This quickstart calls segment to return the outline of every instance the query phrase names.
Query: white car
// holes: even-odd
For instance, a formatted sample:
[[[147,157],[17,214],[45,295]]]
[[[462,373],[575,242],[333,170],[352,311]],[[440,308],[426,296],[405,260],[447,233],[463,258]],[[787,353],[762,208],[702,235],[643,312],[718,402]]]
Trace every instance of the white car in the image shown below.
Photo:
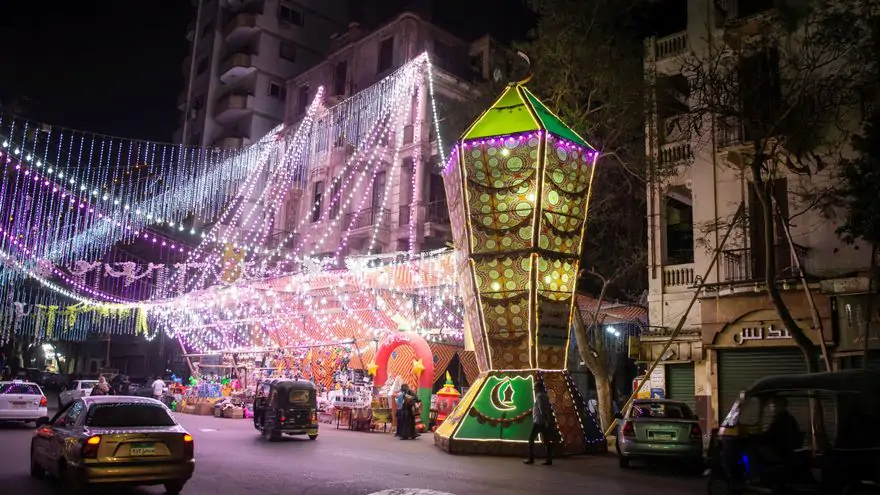
[[[98,380],[78,380],[73,382],[71,387],[63,391],[59,394],[59,405],[62,407],[75,400],[81,398],[89,397],[93,388],[98,382]]]
[[[47,399],[38,385],[27,381],[15,380],[0,382],[0,421],[14,421],[35,422],[40,419],[48,417],[47,404]]]

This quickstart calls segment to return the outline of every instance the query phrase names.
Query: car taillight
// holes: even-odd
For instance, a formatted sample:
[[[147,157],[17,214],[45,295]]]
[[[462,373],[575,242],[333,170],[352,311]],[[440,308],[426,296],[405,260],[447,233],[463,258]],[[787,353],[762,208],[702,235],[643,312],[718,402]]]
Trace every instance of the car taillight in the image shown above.
[[[184,447],[184,453],[186,458],[194,458],[194,444],[193,437],[188,434],[183,435]]]
[[[312,410],[312,420],[313,422],[317,422],[318,418],[318,413],[316,409],[314,410]]]
[[[626,437],[635,436],[634,428],[633,423],[628,421],[623,424],[622,433],[622,435]]]
[[[42,396],[39,403],[39,407],[47,407],[48,402],[46,397],[44,396]]]
[[[85,442],[82,447],[81,453],[83,458],[88,458],[93,459],[97,457],[98,450],[101,440],[101,436],[93,436],[88,438]]]
[[[690,433],[690,439],[693,440],[702,440],[702,431],[699,425],[695,423],[694,425],[693,423]]]

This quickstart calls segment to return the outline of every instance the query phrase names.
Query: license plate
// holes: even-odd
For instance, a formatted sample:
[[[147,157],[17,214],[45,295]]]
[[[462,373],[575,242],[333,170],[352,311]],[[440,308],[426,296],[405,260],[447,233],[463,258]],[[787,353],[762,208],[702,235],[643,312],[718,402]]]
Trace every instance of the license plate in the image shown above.
[[[155,444],[149,443],[143,443],[139,444],[133,444],[130,448],[130,455],[135,456],[146,456],[155,455],[156,451]]]
[[[649,431],[648,433],[649,439],[654,440],[673,440],[675,436],[674,432],[664,431]]]
[[[27,402],[12,402],[11,404],[11,408],[14,409],[23,409],[27,408],[28,404]]]

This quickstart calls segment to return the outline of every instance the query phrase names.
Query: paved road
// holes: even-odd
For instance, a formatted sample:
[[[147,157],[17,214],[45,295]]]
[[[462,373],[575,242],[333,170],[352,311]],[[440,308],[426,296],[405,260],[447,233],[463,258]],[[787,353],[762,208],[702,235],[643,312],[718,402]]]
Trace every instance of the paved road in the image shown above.
[[[432,495],[432,492],[399,490],[410,488],[424,489],[456,495],[571,494],[595,493],[605,495],[648,493],[652,495],[702,494],[706,483],[700,478],[668,472],[668,468],[620,470],[613,456],[580,456],[558,460],[553,467],[523,465],[519,459],[451,456],[434,447],[428,435],[414,441],[400,441],[387,434],[338,431],[327,424],[316,441],[294,438],[277,443],[268,443],[261,439],[248,420],[234,420],[180,414],[178,419],[195,437],[197,466],[195,475],[183,492],[187,495],[257,494],[262,495],[365,495],[377,493],[399,495],[409,494]],[[0,492],[4,495],[39,495],[64,493],[50,481],[32,480],[28,474],[28,450],[32,429],[21,425],[0,424]],[[110,490],[104,493],[124,495],[163,494],[161,487],[125,490]]]

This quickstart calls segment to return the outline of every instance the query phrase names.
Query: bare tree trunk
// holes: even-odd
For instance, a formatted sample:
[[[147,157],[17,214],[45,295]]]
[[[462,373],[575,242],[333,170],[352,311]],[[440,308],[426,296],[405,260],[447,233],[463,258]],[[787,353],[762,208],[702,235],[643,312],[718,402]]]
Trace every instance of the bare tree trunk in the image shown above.
[[[777,286],[777,268],[775,247],[774,214],[771,193],[761,174],[764,155],[762,151],[763,142],[755,142],[755,156],[751,166],[753,182],[757,195],[760,200],[764,220],[763,224],[764,242],[764,275],[768,293],[772,304],[782,323],[804,355],[808,373],[815,373],[819,369],[816,360],[814,344],[793,318]]]
[[[613,398],[611,381],[606,373],[605,376],[601,376],[595,375],[596,388],[597,392],[597,406],[600,423],[602,427],[602,431],[606,431],[614,421],[613,414],[612,396]]]
[[[863,336],[863,368],[868,369],[869,365],[870,327],[873,314],[874,286],[875,273],[877,265],[877,258],[878,244],[873,242],[871,248],[871,255],[868,279],[869,284],[868,291],[868,298],[866,302],[866,312]]]

